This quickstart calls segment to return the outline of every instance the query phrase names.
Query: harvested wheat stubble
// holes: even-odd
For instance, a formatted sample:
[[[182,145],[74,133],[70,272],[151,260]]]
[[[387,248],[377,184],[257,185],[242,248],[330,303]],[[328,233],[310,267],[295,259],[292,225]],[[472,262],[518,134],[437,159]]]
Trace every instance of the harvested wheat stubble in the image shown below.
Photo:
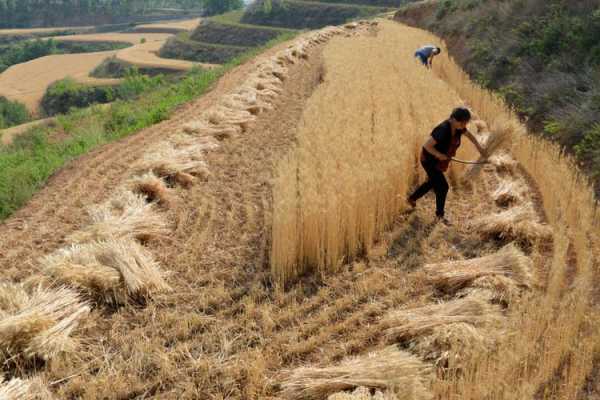
[[[385,331],[386,336],[392,340],[397,341],[401,341],[432,333],[435,328],[449,325],[455,323],[466,323],[477,326],[483,326],[498,320],[500,315],[498,307],[489,304],[484,298],[473,296],[469,297],[411,309],[400,310],[391,312],[384,318],[383,323],[388,327]]]
[[[71,338],[71,334],[78,324],[79,320],[89,313],[89,307],[81,301],[77,293],[67,288],[45,289],[39,286],[28,292],[20,285],[4,284],[0,287],[0,291],[7,293],[18,293],[19,303],[15,302],[8,309],[4,310],[4,315],[0,323],[0,356],[4,361],[16,357],[49,359],[62,353],[72,351],[77,343]]]
[[[56,399],[46,387],[40,378],[32,378],[26,379],[14,378],[6,382],[0,376],[0,400],[51,400]]]
[[[497,238],[503,240],[511,240],[518,241],[525,244],[530,244],[539,240],[544,241],[552,240],[553,235],[552,230],[548,225],[537,222],[537,217],[532,204],[528,202],[520,206],[511,208],[502,212],[485,216],[472,221],[470,224],[472,228],[477,230],[484,238]]]
[[[89,243],[81,245],[73,245],[68,248],[62,249],[51,255],[44,257],[41,261],[43,272],[46,276],[59,282],[71,285],[85,292],[92,297],[110,303],[124,304],[131,297],[148,296],[160,292],[169,291],[170,287],[165,281],[157,263],[146,249],[133,240],[129,239],[123,239]]]
[[[330,395],[341,391],[353,389],[360,386],[377,389],[386,390],[402,389],[403,396],[399,399],[429,399],[433,398],[427,387],[431,377],[431,367],[408,353],[399,350],[393,345],[380,351],[347,360],[338,366],[322,368],[302,367],[283,374],[287,375],[282,384],[282,396],[287,399],[298,400],[307,399],[325,399]]]
[[[472,259],[425,265],[423,269],[426,274],[426,280],[438,289],[448,293],[454,293],[468,285],[476,279],[487,276],[496,276],[500,275],[512,278],[517,284],[529,287],[533,280],[531,271],[532,267],[532,263],[531,259],[523,254],[518,248],[511,244],[509,244],[494,254]]]
[[[134,238],[141,241],[145,241],[166,236],[170,229],[169,224],[164,216],[160,213],[155,203],[149,203],[144,195],[132,193],[128,190],[120,189],[111,198],[101,205],[89,207],[88,212],[91,223],[68,237],[68,242],[77,243],[106,240],[113,238],[117,239]]]
[[[140,171],[151,171],[160,178],[167,178],[185,187],[190,187],[194,181],[194,177],[205,179],[209,176],[209,172],[203,156],[203,151],[206,147],[201,143],[194,145],[183,146],[179,148],[169,142],[162,142],[145,154],[141,161],[137,163],[135,167]]]
[[[513,205],[522,201],[523,197],[527,190],[525,183],[520,180],[503,179],[500,183],[496,190],[492,193],[492,197],[497,205],[501,207],[507,207]]]
[[[391,392],[386,392],[384,393],[379,390],[377,390],[372,394],[370,389],[361,386],[357,388],[351,392],[340,392],[329,396],[326,400],[396,400],[399,398]]]
[[[155,201],[164,207],[168,208],[175,203],[175,197],[167,186],[164,180],[158,177],[153,172],[149,172],[142,175],[132,177],[126,183],[125,187],[133,192],[146,196],[151,203]]]

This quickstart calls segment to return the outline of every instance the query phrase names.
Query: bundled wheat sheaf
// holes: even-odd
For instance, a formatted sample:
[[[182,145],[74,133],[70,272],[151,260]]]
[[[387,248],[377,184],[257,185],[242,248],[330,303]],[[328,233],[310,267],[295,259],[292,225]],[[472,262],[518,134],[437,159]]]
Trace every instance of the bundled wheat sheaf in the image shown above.
[[[457,323],[466,323],[475,326],[483,326],[497,321],[500,315],[498,308],[488,303],[486,299],[476,296],[469,296],[469,297],[411,309],[392,311],[384,318],[383,323],[388,327],[384,332],[390,339],[402,341],[425,335],[429,335],[434,329]]]
[[[281,385],[283,389],[281,394],[284,398],[295,400],[324,399],[335,393],[360,387],[394,391],[396,389],[401,389],[402,395],[397,399],[406,399],[423,400],[432,398],[427,386],[431,378],[431,367],[408,353],[398,350],[394,345],[379,351],[367,355],[346,360],[338,366],[322,368],[303,367],[284,373],[286,376]]]
[[[41,261],[44,274],[51,279],[77,288],[85,292],[92,297],[110,303],[125,303],[129,297],[146,296],[156,293],[170,290],[169,286],[165,281],[158,264],[146,249],[133,240],[122,239],[87,243],[62,249],[51,255],[44,257]]]
[[[448,293],[455,293],[479,278],[490,276],[503,276],[511,278],[517,285],[530,286],[533,280],[532,275],[532,261],[526,256],[515,245],[510,244],[493,254],[487,256],[466,260],[454,261],[435,264],[429,264],[424,266],[427,281],[433,284],[435,287]]]
[[[155,203],[148,203],[146,195],[134,193],[128,190],[118,190],[111,198],[101,205],[88,207],[88,212],[91,223],[68,237],[68,242],[79,243],[112,239],[120,239],[134,238],[141,241],[145,241],[155,238],[164,237],[169,231],[169,225],[164,215],[159,212]]]
[[[55,398],[46,387],[40,378],[32,378],[26,379],[14,378],[9,381],[3,381],[2,377],[0,377],[0,399],[5,400],[54,400]]]
[[[164,180],[152,172],[148,172],[141,175],[135,176],[129,179],[126,183],[125,187],[133,192],[146,196],[150,202],[154,201],[162,206],[167,208],[175,203],[175,198],[171,190],[167,186]]]
[[[538,241],[547,241],[552,239],[552,230],[548,225],[537,222],[537,216],[531,203],[525,203],[519,206],[513,207],[504,211],[479,218],[471,222],[471,226],[479,232],[483,237],[497,238],[505,240],[514,240],[526,243],[532,243]]]
[[[256,68],[247,78],[244,84],[232,93],[222,98],[218,104],[205,111],[198,119],[183,125],[184,132],[203,136],[209,136],[221,140],[232,138],[248,130],[250,124],[256,120],[256,116],[266,110],[271,110],[275,101],[283,92],[283,82],[287,79],[289,72],[288,66],[296,63],[302,59],[308,59],[308,50],[312,47],[327,42],[331,37],[345,33],[344,29],[336,27],[328,27],[321,30],[304,35],[286,48],[280,51],[270,58],[259,63]]]
[[[492,155],[489,159],[490,163],[495,167],[498,172],[505,174],[514,175],[517,169],[518,163],[508,152],[504,151],[500,151]]]
[[[492,193],[492,197],[497,205],[501,207],[507,207],[513,205],[522,201],[527,189],[526,185],[520,180],[502,179],[499,184],[495,191]]]
[[[73,350],[76,343],[71,337],[73,330],[78,326],[78,322],[89,313],[89,307],[79,298],[77,293],[67,288],[46,289],[37,287],[28,292],[22,285],[6,284],[0,285],[1,310],[0,333],[0,357],[4,360],[17,357],[49,359],[59,354]]]
[[[398,400],[397,396],[391,392],[383,392],[379,390],[374,390],[374,394],[372,390],[362,386],[357,388],[352,391],[341,392],[333,394],[328,396],[327,400]]]
[[[502,303],[508,305],[512,304],[515,299],[519,299],[523,289],[512,279],[507,276],[501,275],[487,275],[475,279],[469,283],[469,285],[456,293],[457,296],[462,297],[472,295],[481,297],[497,303]]]

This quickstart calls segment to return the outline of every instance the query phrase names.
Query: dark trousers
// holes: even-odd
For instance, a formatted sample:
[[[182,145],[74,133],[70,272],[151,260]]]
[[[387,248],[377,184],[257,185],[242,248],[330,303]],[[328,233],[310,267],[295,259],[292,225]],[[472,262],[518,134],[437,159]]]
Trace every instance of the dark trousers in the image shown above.
[[[443,173],[436,168],[435,162],[427,162],[421,162],[421,163],[428,176],[428,180],[419,187],[416,190],[409,198],[416,201],[425,195],[432,189],[434,190],[436,197],[436,215],[440,217],[444,217],[444,213],[446,198],[449,188],[449,186]]]

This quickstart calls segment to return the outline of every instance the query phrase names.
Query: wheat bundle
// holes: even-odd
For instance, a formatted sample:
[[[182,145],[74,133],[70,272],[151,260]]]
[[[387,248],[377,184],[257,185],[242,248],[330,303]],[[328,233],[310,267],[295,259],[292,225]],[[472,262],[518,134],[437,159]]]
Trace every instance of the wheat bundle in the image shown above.
[[[517,169],[518,163],[510,154],[505,151],[501,151],[489,158],[489,160],[494,167],[495,167],[498,172],[507,173],[514,175]]]
[[[26,379],[14,378],[7,382],[4,382],[0,376],[0,399],[5,400],[53,400],[54,396],[52,394],[47,388],[40,378],[32,378]]]
[[[126,190],[118,190],[110,199],[101,205],[89,208],[88,212],[91,223],[68,237],[68,242],[79,243],[117,238],[133,238],[144,241],[166,236],[169,231],[169,225],[166,219],[156,208],[155,204],[147,202],[145,196]]]
[[[423,335],[431,334],[434,328],[441,327],[454,323],[466,323],[477,326],[485,325],[497,319],[500,312],[481,297],[470,296],[466,298],[415,308],[390,312],[384,319],[384,324],[388,327],[385,332],[389,339],[404,341]]]
[[[327,400],[400,400],[394,393],[390,392],[381,392],[380,390],[376,390],[372,394],[372,390],[362,386],[357,388],[353,391],[339,392],[328,396]]]
[[[500,120],[499,121],[495,121],[490,133],[482,146],[489,157],[496,153],[506,143],[510,140],[514,132],[514,126],[511,120]],[[468,181],[477,176],[483,167],[485,158],[481,157],[477,161],[481,164],[470,165],[466,170],[463,176],[463,180]]]
[[[424,266],[424,270],[426,274],[426,280],[434,285],[435,287],[448,293],[455,293],[475,280],[482,277],[502,275],[513,279],[517,284],[529,287],[532,282],[532,263],[530,259],[521,252],[518,248],[510,244],[493,254],[468,260],[454,261],[436,264],[429,264]]]
[[[527,189],[525,184],[519,180],[515,180],[505,179],[500,182],[500,184],[492,194],[492,197],[494,201],[498,206],[503,207],[507,207],[513,205],[522,201],[524,195]]]
[[[129,179],[126,183],[126,188],[131,190],[132,192],[140,194],[147,197],[148,201],[152,202],[156,202],[165,207],[168,207],[174,203],[174,197],[171,192],[167,187],[164,180],[158,177],[153,172],[149,172],[142,175],[135,176]]]
[[[464,368],[473,357],[487,353],[492,349],[496,341],[492,333],[496,330],[488,329],[484,332],[468,323],[460,322],[458,323],[452,323],[442,326],[434,327],[429,335],[417,337],[412,340],[410,344],[410,350],[421,357],[423,360],[432,362],[437,367],[442,368],[459,369]]]
[[[205,137],[213,137],[218,140],[225,140],[237,136],[242,132],[242,128],[238,126],[224,125],[214,125],[205,120],[196,120],[183,125],[183,131],[190,134],[196,134]]]
[[[273,109],[272,105],[269,103],[259,99],[257,90],[253,88],[242,88],[236,93],[224,97],[221,102],[224,106],[236,109],[245,110],[253,115],[257,115],[267,110]]]
[[[209,175],[207,164],[203,159],[203,152],[204,146],[198,144],[197,146],[189,145],[183,148],[177,149],[167,141],[163,143],[145,154],[143,158],[135,166],[138,171],[149,170],[159,177],[172,179],[187,188],[193,181],[193,177],[197,176],[205,180]]]
[[[4,357],[22,356],[26,358],[38,357],[47,360],[61,353],[72,350],[76,344],[71,337],[72,332],[77,326],[79,320],[89,313],[89,307],[79,299],[78,295],[72,290],[62,287],[54,289],[35,288],[28,294],[21,285],[13,285],[11,289],[6,289],[12,285],[5,284],[0,289],[15,292],[20,292],[20,297],[27,296],[27,301],[18,308],[5,313],[4,317],[0,322],[0,354]]]
[[[158,264],[144,247],[132,240],[108,240],[106,241],[89,243],[82,245],[73,245],[68,248],[62,249],[51,255],[44,257],[41,261],[45,275],[55,280],[72,286],[101,301],[120,304],[125,303],[130,296],[148,296],[155,293],[171,290],[162,275]]]
[[[348,23],[343,26],[346,29],[354,30],[354,29],[358,28],[359,24],[356,22],[350,22],[352,23]]]
[[[538,240],[550,240],[552,237],[552,230],[548,225],[537,222],[537,216],[530,202],[522,205],[508,209],[502,212],[481,217],[475,220],[470,223],[471,227],[475,229],[485,238],[491,238],[505,240],[514,240],[526,244],[531,244]]]
[[[469,286],[463,289],[456,294],[459,296],[464,296],[475,295],[486,298],[490,301],[510,305],[514,299],[518,298],[520,294],[520,289],[514,280],[506,276],[500,275],[490,275],[488,276],[483,276],[472,281]]]
[[[260,74],[268,74],[272,75],[281,81],[284,81],[287,77],[290,71],[286,67],[282,66],[277,63],[276,59],[273,58],[267,62],[260,64],[258,68],[259,78],[264,76]]]
[[[414,399],[431,399],[431,394],[426,387],[431,377],[431,367],[414,356],[399,350],[394,346],[392,346],[365,356],[348,359],[338,366],[322,368],[302,367],[285,373],[286,377],[282,384],[282,396],[287,399],[299,400],[304,399],[325,399],[330,395],[341,391],[353,389],[360,386],[382,390],[400,388],[412,394]]]
[[[0,283],[0,319],[23,308],[29,300],[29,297],[27,293],[21,285],[17,285],[4,283]]]
[[[477,133],[480,133],[488,131],[488,127],[486,122],[482,120],[478,119],[474,119],[471,123],[477,128]]]

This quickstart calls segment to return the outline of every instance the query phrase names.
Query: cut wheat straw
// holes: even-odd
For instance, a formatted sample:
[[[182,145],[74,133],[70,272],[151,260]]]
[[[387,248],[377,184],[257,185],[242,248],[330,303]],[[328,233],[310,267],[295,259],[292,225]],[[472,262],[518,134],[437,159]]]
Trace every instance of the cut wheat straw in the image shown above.
[[[500,183],[496,190],[492,193],[492,197],[497,205],[501,207],[507,207],[515,204],[521,202],[527,190],[526,185],[522,181],[518,180],[507,179],[503,179]]]
[[[532,261],[527,257],[517,248],[514,245],[510,244],[493,254],[482,257],[466,260],[448,262],[436,264],[429,264],[424,266],[427,281],[433,284],[435,287],[448,293],[455,293],[475,280],[482,277],[502,275],[513,279],[517,284],[525,286],[530,286],[532,282]]]
[[[498,172],[514,175],[517,169],[518,163],[510,154],[505,151],[501,151],[489,158],[490,163],[495,167]]]
[[[372,395],[372,390],[362,386],[357,388],[353,391],[341,392],[333,394],[328,396],[327,400],[397,400],[400,398],[394,394],[390,392],[381,392],[380,390],[376,390]]]
[[[388,327],[384,333],[391,339],[402,341],[431,333],[435,328],[445,326],[454,323],[466,323],[477,326],[485,325],[497,320],[499,316],[499,310],[482,298],[471,296],[466,298],[410,309],[394,311],[389,313],[384,319],[384,324]]]
[[[3,358],[19,357],[32,358],[37,357],[47,360],[57,355],[74,349],[75,343],[71,337],[71,333],[77,326],[79,320],[89,313],[89,307],[81,301],[75,292],[66,288],[48,289],[37,287],[29,293],[19,285],[3,284],[0,290],[13,293],[18,292],[20,298],[27,297],[27,301],[5,314],[4,318],[0,321],[0,353]]]
[[[471,226],[478,231],[484,238],[495,238],[503,240],[515,240],[525,244],[530,244],[539,240],[546,241],[552,239],[552,229],[547,225],[536,222],[538,219],[531,203],[527,203],[520,206],[511,208],[503,212],[482,217],[471,222]]]
[[[465,296],[476,295],[497,303],[503,303],[507,305],[511,305],[514,299],[520,298],[521,290],[514,280],[508,277],[501,275],[490,275],[481,277],[474,280],[469,284],[469,286],[457,292],[457,296]]]
[[[159,178],[152,172],[148,172],[148,173],[130,178],[125,187],[136,193],[142,194],[147,197],[150,202],[155,201],[165,207],[168,207],[175,202],[174,197],[171,192],[167,187],[163,179]]]
[[[132,238],[143,241],[163,237],[169,233],[169,225],[164,215],[161,214],[154,203],[149,203],[144,195],[132,193],[128,190],[119,190],[108,200],[99,206],[89,207],[88,212],[91,223],[68,237],[68,242],[79,243],[111,239]]]
[[[106,241],[89,243],[81,245],[74,245],[68,248],[62,249],[42,259],[43,273],[50,278],[59,282],[71,285],[85,292],[94,298],[111,303],[125,303],[129,296],[146,296],[159,292],[170,290],[162,275],[158,264],[147,250],[133,240],[108,240]]]
[[[440,368],[459,369],[464,368],[470,360],[477,356],[488,353],[493,347],[497,338],[497,329],[485,329],[477,328],[468,323],[459,322],[440,326],[434,327],[429,335],[416,337],[410,342],[410,350],[420,356],[423,360],[433,362],[435,366]]]
[[[486,138],[485,142],[481,144],[488,156],[489,157],[494,154],[504,145],[509,141],[515,128],[515,127],[512,121],[507,119],[508,120],[496,120],[492,126],[490,134]],[[465,171],[463,178],[464,181],[469,181],[477,176],[485,164],[480,164],[470,165]],[[485,161],[485,157],[481,157],[476,161],[481,162]]]
[[[329,395],[361,386],[383,390],[388,389],[402,388],[404,392],[412,394],[412,399],[428,399],[432,397],[427,387],[428,383],[431,378],[431,368],[417,358],[405,352],[398,350],[394,345],[383,350],[365,356],[349,359],[338,366],[324,368],[302,367],[285,373],[286,377],[282,384],[282,396],[287,399],[298,400],[307,399],[326,399]]]
[[[55,398],[42,381],[41,379],[36,377],[27,379],[14,378],[7,382],[3,382],[1,377],[0,380],[0,400],[52,400]]]

